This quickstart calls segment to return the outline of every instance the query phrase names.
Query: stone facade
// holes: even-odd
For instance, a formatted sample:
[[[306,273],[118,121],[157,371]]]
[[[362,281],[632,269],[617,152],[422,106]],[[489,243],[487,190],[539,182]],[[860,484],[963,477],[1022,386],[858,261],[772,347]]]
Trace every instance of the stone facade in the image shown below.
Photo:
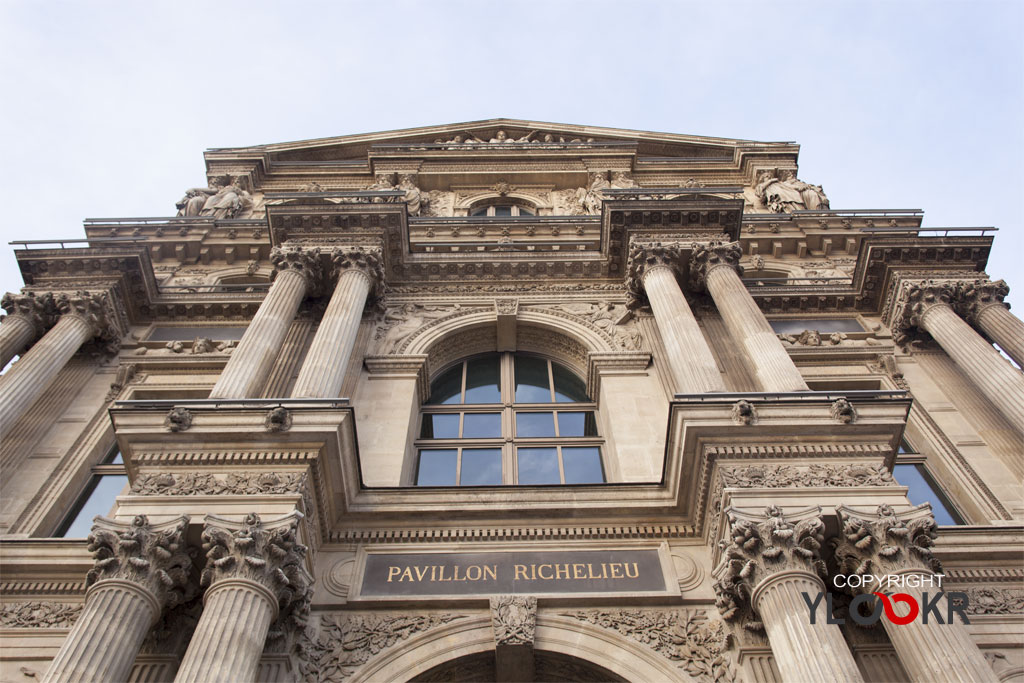
[[[984,273],[993,238],[981,230],[922,231],[920,212],[833,210],[823,189],[798,179],[796,145],[501,120],[206,152],[208,186],[189,189],[166,218],[88,220],[86,246],[38,245],[16,252],[26,286],[3,297],[0,350],[8,368],[0,378],[0,681],[690,680],[716,682],[976,680],[1024,681],[1024,374],[992,345],[1021,363],[1024,326],[1002,302],[1009,288]],[[859,584],[873,574],[914,579],[899,595],[875,598]],[[940,574],[948,601],[929,613],[926,586]],[[931,618],[900,625],[899,601],[915,601]],[[86,499],[101,516],[70,525]],[[957,524],[937,524],[920,491]],[[886,614],[861,625],[850,612]]]

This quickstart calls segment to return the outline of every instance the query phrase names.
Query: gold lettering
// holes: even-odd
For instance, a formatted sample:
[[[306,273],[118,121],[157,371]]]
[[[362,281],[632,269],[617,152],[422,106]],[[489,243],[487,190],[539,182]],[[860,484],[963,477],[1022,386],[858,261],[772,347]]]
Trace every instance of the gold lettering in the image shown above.
[[[588,563],[587,568],[588,566],[588,578],[591,579],[595,579],[600,578],[593,574],[593,569],[592,564]]]
[[[530,565],[531,569],[531,580],[536,580],[537,578],[537,572],[535,563]]]
[[[621,571],[622,563],[610,563],[609,566],[611,570],[611,577],[616,579],[623,578]]]
[[[472,565],[467,568],[466,575],[467,579],[471,581],[479,581],[482,575],[482,568],[478,565]],[[474,577],[473,570],[476,570]]]
[[[454,574],[454,581],[464,581],[466,577],[459,577],[459,572],[460,566],[456,564],[453,568]]]
[[[582,572],[583,564],[573,564],[573,579],[581,579],[585,578]]]
[[[402,573],[399,582],[407,581],[414,582],[411,569],[407,566]]]
[[[429,579],[433,582],[436,581],[436,572],[437,566],[435,565],[430,566],[431,572],[431,579]]]
[[[528,569],[525,565],[516,564],[514,567],[514,580],[517,581],[521,579],[524,580],[528,580],[528,574],[527,576]]]
[[[492,580],[496,580],[497,577],[496,574],[497,565],[490,566],[483,566],[484,578],[487,579],[488,577]],[[517,568],[522,565],[516,565]]]
[[[638,566],[636,562],[632,563],[633,569],[633,573],[630,573],[629,568],[629,562],[625,566],[626,576],[629,578],[638,578]]]
[[[440,568],[438,581],[441,582],[451,581],[453,579],[444,577],[446,565],[441,565]]]
[[[388,575],[387,582],[392,582],[394,576],[401,572],[400,567],[394,566],[388,566]]]
[[[416,574],[417,581],[422,581],[427,571],[427,567],[419,568],[421,567],[414,567]]]
[[[601,578],[604,579],[608,578],[608,570],[607,563],[602,563],[602,574]]]
[[[563,564],[561,565],[556,565],[556,579],[569,579],[569,564]],[[562,576],[562,572],[564,572],[564,576]]]
[[[538,568],[538,574],[540,578],[546,580],[550,580],[554,578],[552,575],[544,576],[542,570],[546,567],[551,568],[554,566],[550,564],[541,564]]]

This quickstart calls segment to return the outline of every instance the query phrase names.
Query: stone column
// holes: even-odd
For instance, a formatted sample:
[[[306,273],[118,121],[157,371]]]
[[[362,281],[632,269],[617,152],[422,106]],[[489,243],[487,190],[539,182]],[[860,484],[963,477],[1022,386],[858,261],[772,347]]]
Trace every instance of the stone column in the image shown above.
[[[926,330],[953,360],[1014,426],[1024,430],[1024,374],[1015,368],[957,314],[952,305],[959,298],[960,284],[953,281],[903,282],[895,307],[894,335],[904,336],[906,328],[915,327]]]
[[[320,250],[289,246],[274,249],[270,256],[275,269],[275,279],[263,302],[253,318],[210,394],[210,398],[251,398],[259,396],[271,371],[285,337],[305,296],[317,287],[321,280]]]
[[[977,281],[960,287],[958,311],[967,322],[980,330],[993,341],[1020,366],[1024,369],[1024,322],[1010,312],[1009,307],[1003,300],[1009,292],[1009,288],[1003,280],[993,282],[989,281]]]
[[[89,539],[89,548],[97,562],[88,575],[84,608],[42,680],[57,683],[127,680],[133,664],[143,642],[163,611],[189,599],[189,576],[192,566],[184,544],[189,517],[180,517],[169,522],[151,526],[145,516],[137,516],[129,526],[98,517]]]
[[[6,367],[13,357],[25,349],[36,337],[40,335],[53,324],[55,308],[52,294],[46,293],[38,296],[32,292],[22,294],[6,293],[0,301],[0,306],[9,313],[0,320],[0,369]]]
[[[382,282],[381,252],[378,247],[345,247],[335,249],[332,254],[332,264],[338,276],[335,288],[316,334],[304,361],[292,393],[292,398],[335,398],[339,396],[359,327],[364,307],[371,290],[377,289]]]
[[[750,361],[758,382],[764,392],[809,391],[804,379],[740,278],[742,270],[738,263],[743,253],[738,243],[714,243],[695,244],[690,263],[690,282],[695,290],[706,289],[711,295],[734,341],[740,344]]]
[[[840,575],[915,575],[938,587],[934,574],[941,573],[941,567],[931,549],[937,536],[935,522],[927,504],[897,515],[890,505],[880,505],[875,513],[840,506],[837,510],[843,530],[836,544],[835,553]],[[904,667],[912,680],[939,683],[995,682],[997,678],[980,650],[956,615],[949,621],[944,597],[940,602],[940,620],[931,613],[927,625],[921,615],[905,625],[894,624],[883,615],[881,621]],[[872,587],[884,593],[906,593],[924,609],[923,593],[928,591],[932,600],[940,589],[909,586],[876,587],[871,585],[856,590],[872,592]],[[900,616],[907,614],[907,609],[896,609]]]
[[[308,604],[309,577],[302,564],[307,549],[296,540],[301,513],[297,511],[264,525],[257,514],[251,512],[240,524],[214,515],[206,515],[203,542],[207,563],[200,582],[206,587],[203,612],[175,678],[175,682],[210,683],[254,680],[272,623],[297,602]]]
[[[119,339],[121,335],[111,323],[113,316],[109,296],[105,293],[79,292],[75,294],[60,294],[54,297],[56,309],[60,315],[58,322],[14,365],[0,379],[0,433],[6,431],[31,405],[84,343],[99,335],[104,335]]]
[[[674,384],[673,392],[694,394],[725,391],[723,380],[707,342],[676,280],[676,275],[681,257],[679,245],[634,245],[629,256],[629,274],[626,286],[635,298],[646,292],[665,347]]]
[[[864,681],[838,626],[827,622],[823,613],[811,624],[808,605],[802,594],[806,593],[812,601],[826,589],[822,577],[826,568],[820,556],[825,528],[819,507],[786,516],[778,506],[769,506],[760,520],[748,513],[729,510],[730,540],[724,549],[724,557],[716,572],[716,603],[724,619],[732,622],[745,619],[744,628],[765,631],[783,680],[791,683],[850,682]]]

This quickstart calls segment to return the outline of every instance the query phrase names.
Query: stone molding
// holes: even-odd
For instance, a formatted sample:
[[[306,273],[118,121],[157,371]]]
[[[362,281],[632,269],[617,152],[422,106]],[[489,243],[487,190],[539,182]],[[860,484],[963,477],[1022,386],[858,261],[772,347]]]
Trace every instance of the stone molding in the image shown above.
[[[928,503],[907,511],[898,513],[889,505],[879,505],[875,512],[860,510],[841,505],[837,509],[841,526],[840,536],[832,541],[840,573],[862,575],[908,571],[942,573],[941,564],[932,549],[937,535],[937,526]]]
[[[496,646],[506,646],[533,645],[536,630],[537,600],[536,596],[510,595],[491,596],[489,600],[492,625],[494,630]]]
[[[741,616],[746,617],[744,627],[757,632],[764,627],[756,617],[756,602],[754,598],[759,589],[774,577],[787,572],[796,572],[821,577],[825,576],[826,568],[820,552],[824,541],[825,528],[820,506],[787,515],[779,506],[772,505],[765,508],[761,520],[752,514],[731,508],[726,512],[729,523],[729,539],[718,542],[725,556],[715,571],[716,580],[713,587],[717,596],[716,605],[725,621],[739,621]]]
[[[215,589],[218,583],[241,580],[256,584],[274,596],[275,619],[278,608],[285,609],[292,601],[304,599],[310,583],[308,576],[302,565],[308,549],[297,541],[298,526],[303,516],[300,512],[294,511],[285,516],[264,524],[257,513],[249,513],[241,523],[211,514],[206,516],[202,538],[208,564],[201,574],[200,584],[210,590]]]
[[[329,542],[347,544],[392,543],[399,540],[407,542],[428,542],[451,543],[510,541],[511,542],[544,540],[637,539],[672,539],[693,538],[696,534],[695,527],[682,524],[665,524],[654,523],[642,525],[597,526],[593,525],[562,527],[543,526],[533,527],[478,527],[465,525],[458,528],[444,529],[433,527],[414,529],[351,529],[332,531],[329,536]]]
[[[185,537],[190,517],[184,516],[156,525],[150,525],[145,515],[137,515],[130,524],[121,523],[99,516],[88,538],[88,549],[93,555],[95,562],[86,579],[86,587],[90,589],[105,581],[126,582],[140,587],[151,596],[160,608],[171,608],[189,599],[195,590],[190,580],[192,561],[187,551]]]
[[[29,292],[18,294],[7,292],[0,300],[0,307],[7,311],[8,316],[18,316],[33,325],[34,333],[37,338],[54,325],[59,316],[53,294],[49,292]]]
[[[724,243],[718,242],[711,242],[707,243],[694,243],[690,258],[689,277],[689,283],[692,291],[704,291],[706,287],[707,275],[717,267],[728,267],[734,270],[739,276],[743,276],[743,267],[738,264],[743,255],[742,247],[739,242]]]
[[[33,601],[29,602],[7,603],[0,606],[0,628],[70,628],[80,616],[83,608],[82,603],[61,603],[46,601]]]

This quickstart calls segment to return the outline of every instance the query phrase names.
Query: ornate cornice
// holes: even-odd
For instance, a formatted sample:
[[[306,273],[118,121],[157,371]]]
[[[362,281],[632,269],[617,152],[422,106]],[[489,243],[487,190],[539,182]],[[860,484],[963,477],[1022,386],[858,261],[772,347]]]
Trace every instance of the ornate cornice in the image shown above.
[[[695,291],[703,291],[706,287],[707,274],[719,267],[727,267],[736,271],[739,275],[743,275],[743,267],[738,264],[744,253],[739,242],[725,243],[715,242],[695,243],[690,257],[689,282],[691,289]]]

